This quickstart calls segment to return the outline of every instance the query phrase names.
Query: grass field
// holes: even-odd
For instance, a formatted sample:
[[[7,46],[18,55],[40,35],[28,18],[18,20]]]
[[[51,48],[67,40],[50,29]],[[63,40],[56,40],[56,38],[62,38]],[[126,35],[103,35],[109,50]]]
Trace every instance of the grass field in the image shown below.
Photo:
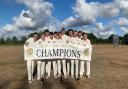
[[[32,84],[28,84],[27,78],[26,63],[23,58],[23,47],[21,46],[0,46],[0,89],[128,89],[128,46],[113,48],[112,45],[95,45],[93,49],[93,60],[91,64],[91,77],[92,78],[88,79],[85,77],[82,78],[80,84],[76,84],[74,80],[75,79],[68,78],[63,80],[65,81],[61,84],[59,80],[60,79],[54,79],[52,76],[51,78],[47,80],[47,84],[45,85],[41,85],[36,81]]]

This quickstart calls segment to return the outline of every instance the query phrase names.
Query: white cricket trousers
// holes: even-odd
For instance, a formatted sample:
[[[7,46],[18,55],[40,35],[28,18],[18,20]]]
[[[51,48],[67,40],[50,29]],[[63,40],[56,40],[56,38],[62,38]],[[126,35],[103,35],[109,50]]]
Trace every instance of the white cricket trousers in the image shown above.
[[[49,78],[50,77],[51,67],[51,61],[49,60],[45,60],[47,61],[46,65],[46,69],[47,77],[45,78]]]
[[[86,75],[90,75],[90,61],[86,61]]]
[[[34,68],[34,61],[30,60],[28,60],[27,63],[27,68],[28,76],[28,80],[31,81],[33,80],[33,76]]]
[[[57,67],[58,77],[61,77],[61,60],[57,60]]]
[[[67,74],[68,76],[70,72],[70,61],[68,60],[66,60],[67,72],[66,70]]]
[[[41,61],[37,61],[37,80],[40,80],[41,78],[41,63],[42,65]]]
[[[45,69],[46,65],[45,67],[45,61],[41,61],[41,78],[44,77],[45,70],[46,68]]]
[[[66,60],[62,60],[62,70],[65,78],[67,78],[66,69]]]
[[[77,60],[75,60],[75,78],[78,78],[79,76],[79,61]]]
[[[57,78],[57,61],[55,60],[52,61],[53,69],[54,77]]]
[[[74,60],[71,60],[71,77],[74,78]]]
[[[80,77],[82,77],[85,72],[85,61],[80,61]],[[90,61],[86,61],[86,75],[90,75]]]

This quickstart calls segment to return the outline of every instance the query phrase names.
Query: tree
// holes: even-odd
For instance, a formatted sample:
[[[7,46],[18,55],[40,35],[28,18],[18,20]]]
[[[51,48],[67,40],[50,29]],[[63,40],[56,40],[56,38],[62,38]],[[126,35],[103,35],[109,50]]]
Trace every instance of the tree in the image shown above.
[[[125,44],[128,44],[128,34],[126,34],[123,36],[123,40]]]
[[[12,42],[11,38],[7,37],[9,38],[6,38],[6,44],[9,44],[7,45],[12,44]]]
[[[12,39],[13,44],[18,44],[18,40],[16,36],[15,35]]]
[[[25,41],[28,39],[24,36],[20,38],[22,39],[20,40],[21,44],[25,44]]]
[[[112,43],[113,41],[113,34],[112,34],[107,38],[109,39],[107,39],[109,43]]]
[[[97,39],[97,37],[92,33],[88,33],[90,34],[87,34],[89,39],[90,39],[92,43],[96,43]]]
[[[0,44],[5,44],[5,39],[3,38],[0,39]]]

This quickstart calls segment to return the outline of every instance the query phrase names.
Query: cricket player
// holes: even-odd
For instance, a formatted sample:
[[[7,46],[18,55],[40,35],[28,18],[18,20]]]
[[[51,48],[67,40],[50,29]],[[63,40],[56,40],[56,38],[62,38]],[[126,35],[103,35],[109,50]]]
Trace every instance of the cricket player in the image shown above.
[[[32,83],[34,80],[33,76],[34,68],[34,61],[32,60],[27,60],[27,65],[28,77],[29,83]],[[38,37],[37,33],[36,35],[35,33],[34,35],[27,40],[26,39],[25,45],[28,46],[34,46],[36,41]]]
[[[71,68],[70,63],[71,65],[71,60],[66,60],[67,70],[67,75],[69,75],[70,71],[71,72],[71,76],[73,79],[74,76],[73,71],[72,69],[72,73],[71,70]],[[73,36],[73,32],[70,28],[68,31],[67,43],[71,43],[71,41]]]
[[[65,36],[65,29],[63,27],[61,30],[62,40],[66,43],[68,43],[70,38],[71,37],[68,37],[74,35],[72,34],[72,30],[69,30],[69,34],[71,35],[67,36],[66,34]],[[67,76],[68,76],[70,72],[70,60],[65,60],[66,62],[66,73],[65,78],[67,74]],[[64,70],[63,71],[64,73]]]
[[[77,35],[78,35],[78,32],[76,31],[74,31],[72,41],[73,44],[78,45],[79,45],[79,44],[81,40],[82,39],[79,39]],[[76,58],[76,60],[74,60],[75,64],[75,79],[78,80],[79,76],[79,62]],[[72,63],[72,65],[73,65],[73,64]],[[72,70],[73,70],[73,69],[72,68]]]
[[[86,33],[84,33],[83,36],[82,41],[83,39],[83,46],[91,46],[91,43],[89,39],[88,38]],[[80,78],[84,75],[85,71],[85,61],[81,60],[80,63]],[[86,74],[89,79],[90,77],[90,61],[86,61]],[[89,53],[90,55],[92,52],[92,48],[90,48]]]
[[[44,32],[45,36],[45,40],[48,42],[50,39],[49,34],[49,30],[45,30]]]
[[[67,71],[68,73],[70,68],[71,72],[71,77],[74,78],[74,60],[69,61],[68,59],[67,61]],[[74,41],[73,32],[74,31],[70,30],[69,31],[68,43],[70,43],[74,44]],[[70,66],[70,62],[71,64],[71,69]]]
[[[68,39],[68,37],[69,36],[65,35],[65,29],[63,28],[61,29],[62,39],[65,40],[67,43]]]
[[[82,32],[80,31],[78,31],[78,38],[81,39],[82,39]]]
[[[45,73],[47,79],[48,78],[50,77],[51,67],[51,60],[46,60],[46,72],[45,70],[46,74]],[[45,40],[47,44],[49,44],[51,39],[53,38],[53,34],[49,33],[49,30],[45,30],[44,33],[45,31]]]
[[[44,78],[45,68],[45,60],[41,60],[37,61],[37,80],[40,80],[43,76]],[[38,41],[37,39],[36,45],[37,43],[38,47],[43,47],[43,46],[45,43],[45,35],[46,34],[42,33],[41,37]]]
[[[65,79],[66,78],[67,78],[66,65],[66,60],[64,59],[60,59],[62,60],[61,63],[62,61],[61,65],[62,63],[62,68],[61,68]],[[66,39],[62,38],[62,32],[59,32],[58,35],[58,44],[62,45],[60,44],[66,44],[67,43]],[[58,61],[60,61],[59,59]],[[61,66],[60,65],[60,67],[61,67]]]
[[[54,77],[57,78],[58,77],[57,74],[58,70],[57,72],[57,60],[55,59],[53,60],[52,61],[53,69]],[[54,43],[57,43],[58,37],[57,32],[53,32],[55,33],[50,35],[53,35],[53,38],[49,41],[53,44]]]

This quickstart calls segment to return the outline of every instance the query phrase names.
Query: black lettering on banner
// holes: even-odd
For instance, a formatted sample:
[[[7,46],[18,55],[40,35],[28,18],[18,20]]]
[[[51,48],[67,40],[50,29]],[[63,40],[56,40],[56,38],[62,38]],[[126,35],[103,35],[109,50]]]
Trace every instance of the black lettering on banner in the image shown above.
[[[62,53],[64,53],[64,50],[62,49],[60,49],[60,55],[58,56],[62,56]]]
[[[52,57],[53,56],[51,50],[48,51],[48,56],[50,57],[51,56]]]
[[[59,50],[61,49],[57,49],[57,56],[59,56]]]
[[[53,49],[53,56],[58,56],[58,51],[60,49],[57,49],[57,50]]]
[[[47,57],[47,56],[46,53],[47,55],[47,50],[46,49],[42,49],[42,55],[43,57]]]
[[[73,57],[79,59],[81,56],[81,51],[72,49],[37,49],[36,56],[41,57],[55,57],[68,58]]]
[[[66,52],[67,49],[64,49],[64,56],[65,58],[67,54],[67,50]]]
[[[39,49],[37,49],[37,51],[36,55],[39,57],[43,56],[41,54],[41,50]]]
[[[77,53],[76,55],[77,50],[72,50],[72,57],[76,57]]]
[[[81,51],[77,51],[77,58],[80,58],[81,54]]]
[[[67,57],[71,57],[72,53],[71,55],[71,50],[69,49],[67,49]]]

